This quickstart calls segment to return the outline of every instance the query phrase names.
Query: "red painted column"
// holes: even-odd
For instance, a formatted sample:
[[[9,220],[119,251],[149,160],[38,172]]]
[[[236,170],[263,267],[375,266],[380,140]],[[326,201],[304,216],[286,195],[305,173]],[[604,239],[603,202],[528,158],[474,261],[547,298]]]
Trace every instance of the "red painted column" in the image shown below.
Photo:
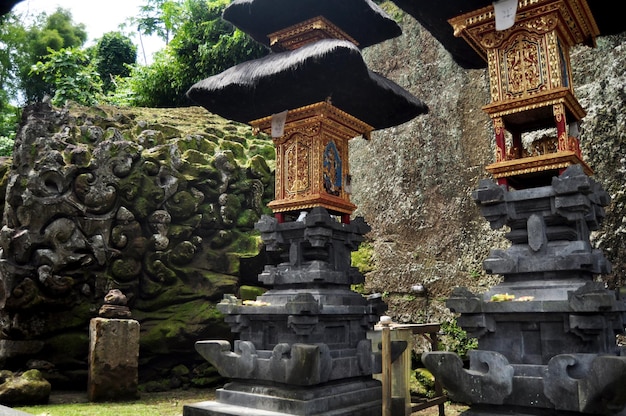
[[[553,107],[553,112],[555,120],[557,130],[558,146],[558,151],[564,151],[568,150],[568,139],[565,109],[563,104],[554,104]]]

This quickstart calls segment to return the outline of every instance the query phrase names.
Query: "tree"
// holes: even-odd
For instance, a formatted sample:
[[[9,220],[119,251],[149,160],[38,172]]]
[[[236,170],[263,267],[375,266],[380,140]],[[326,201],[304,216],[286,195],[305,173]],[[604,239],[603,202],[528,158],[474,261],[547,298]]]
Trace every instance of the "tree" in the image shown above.
[[[19,123],[21,116],[21,109],[11,103],[18,94],[19,88],[19,80],[13,64],[21,55],[20,45],[24,42],[26,32],[15,15],[10,13],[0,17],[0,156],[7,156],[11,154],[13,146],[13,142]]]
[[[50,87],[43,79],[42,75],[31,71],[32,66],[46,59],[50,50],[57,51],[62,49],[77,48],[81,47],[87,39],[87,34],[84,24],[74,24],[70,10],[59,8],[49,16],[44,12],[35,19],[35,23],[27,29],[21,46],[21,55],[14,63],[17,69],[17,77],[19,81],[19,87],[22,91],[26,100],[30,102],[40,100],[46,95],[51,95],[53,92]]]
[[[167,9],[159,9],[161,13],[152,15],[156,22],[169,21],[168,27],[174,30],[173,36],[165,49],[156,55],[152,64],[147,67],[135,66],[121,94],[123,99],[135,105],[161,107],[189,105],[185,93],[195,82],[220,72],[241,62],[263,56],[269,52],[265,47],[257,43],[244,33],[221,18],[223,10],[229,4],[230,0],[147,0],[150,7],[163,6]],[[176,19],[166,19],[172,10],[176,10]],[[150,9],[156,13],[158,9]]]
[[[19,60],[22,55],[22,46],[25,42],[26,35],[26,31],[14,14],[10,13],[0,17],[0,110],[11,98],[16,96],[19,88],[19,81],[15,67],[15,63]]]
[[[231,2],[227,0],[187,0],[185,4],[187,13],[185,21],[181,24],[172,41],[170,46],[187,76],[195,82],[206,77],[219,73],[239,63],[266,55],[269,51],[246,34],[221,18],[224,8]]]
[[[168,44],[172,33],[175,32],[180,21],[179,17],[182,7],[180,2],[173,0],[146,0],[146,4],[140,7],[140,11],[138,17],[130,19],[132,24],[136,25],[139,32],[146,35],[150,35],[154,34],[158,36]]]
[[[130,77],[116,79],[117,88],[107,99],[112,104],[126,106],[157,107],[171,107],[175,101],[173,97],[177,96],[184,89],[178,83],[181,78],[177,73],[179,68],[170,50],[166,49],[156,53],[153,63],[149,65],[132,65]]]
[[[51,103],[58,106],[63,105],[69,100],[88,106],[96,104],[102,95],[102,83],[91,58],[85,51],[77,48],[63,48],[57,51],[49,49],[50,54],[44,57],[44,61],[40,61],[32,67],[32,72],[42,77],[42,80],[48,84],[53,92]]]
[[[105,94],[115,89],[114,81],[115,77],[126,77],[130,75],[130,65],[136,63],[137,51],[136,46],[132,43],[131,39],[118,32],[107,32],[98,41],[95,47],[95,51],[96,68],[103,83],[102,89]]]

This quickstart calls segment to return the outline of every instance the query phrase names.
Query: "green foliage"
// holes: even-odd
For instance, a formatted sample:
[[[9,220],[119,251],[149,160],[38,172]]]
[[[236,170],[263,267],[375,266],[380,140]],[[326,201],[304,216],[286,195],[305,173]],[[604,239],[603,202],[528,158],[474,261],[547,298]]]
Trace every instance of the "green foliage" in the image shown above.
[[[3,93],[0,97],[1,101],[5,103],[18,97],[18,91],[21,98],[29,102],[40,100],[47,94],[51,94],[52,90],[41,74],[33,73],[30,68],[38,62],[44,61],[50,50],[57,51],[64,48],[78,48],[82,46],[87,38],[87,33],[83,24],[73,24],[71,13],[67,10],[59,8],[50,15],[42,13],[37,16],[29,26],[25,26],[21,17],[11,13],[2,17],[0,21],[0,74],[0,83]]]
[[[476,280],[480,279],[482,275],[480,270],[474,270],[470,271],[470,276],[471,278]]]
[[[60,47],[65,48],[82,46],[87,39],[87,32],[84,24],[75,24],[72,19],[72,14],[68,9],[57,8],[57,10],[47,18],[46,22],[41,32],[44,36],[50,35],[61,39]],[[41,56],[45,55],[45,52],[50,45],[45,45],[46,49],[40,49]],[[40,48],[44,46],[41,42],[39,42]]]
[[[14,14],[10,13],[0,17],[0,48],[0,109],[5,110],[4,105],[8,103],[10,98],[16,95],[19,85],[15,64],[22,57],[21,46],[25,40],[26,32],[19,20]]]
[[[155,108],[172,106],[174,101],[182,102],[186,89],[181,84],[181,78],[179,74],[176,59],[172,54],[168,48],[155,54],[153,63],[149,66],[135,65],[130,68],[130,75],[126,78],[117,77],[115,81],[117,88],[107,99],[111,104]]]
[[[168,0],[146,0],[146,3],[140,7],[140,11],[137,17],[130,19],[131,24],[135,25],[140,32],[146,35],[156,35],[168,43],[172,32],[176,30],[180,21],[180,17],[182,7],[179,1]]]
[[[0,100],[0,156],[10,156],[13,148],[13,141],[15,137],[21,116],[21,109],[12,105]]]
[[[241,62],[260,57],[268,53],[268,50],[222,19],[221,15],[229,0],[147,0],[145,15],[141,15],[136,21],[140,30],[147,34],[156,33],[168,40],[173,32],[171,40],[165,49],[155,55],[153,63],[148,66],[133,66],[129,79],[118,81],[118,89],[109,99],[110,103],[138,106],[165,107],[190,105],[185,93],[196,81],[221,72]]]
[[[353,291],[362,295],[368,295],[368,293],[365,288],[365,285],[362,283],[358,283],[360,284],[352,284],[350,288]]]
[[[33,73],[41,76],[44,81],[50,85],[53,93],[52,103],[58,106],[63,105],[70,100],[87,106],[96,104],[102,93],[102,83],[93,63],[85,51],[75,48],[64,48],[58,51],[50,50],[50,54],[46,56],[44,62],[40,61],[35,64],[32,69]]]
[[[454,352],[462,358],[466,357],[469,350],[478,348],[478,342],[476,338],[470,338],[464,330],[457,324],[456,319],[441,322],[441,330],[443,334],[440,339],[441,349]]]
[[[119,32],[107,32],[98,41],[95,47],[95,51],[96,68],[102,80],[103,84],[102,89],[105,94],[115,89],[114,81],[115,77],[126,77],[130,75],[130,65],[135,63],[137,55],[137,50],[131,39]]]
[[[352,252],[351,260],[352,266],[357,268],[360,272],[364,274],[373,270],[375,267],[373,258],[374,250],[372,245],[368,243],[363,243],[359,246],[358,251]]]
[[[23,92],[27,101],[39,101],[46,95],[51,95],[55,92],[44,78],[42,73],[32,72],[31,67],[41,61],[45,62],[51,51],[58,51],[62,49],[80,48],[87,39],[87,33],[83,24],[75,24],[72,19],[71,11],[59,8],[49,16],[43,13],[39,16],[34,24],[26,30],[25,42],[20,46],[23,56],[17,63],[20,84],[20,88]]]
[[[13,149],[14,145],[14,140],[8,137],[4,136],[0,136],[0,156],[11,156],[12,154]]]

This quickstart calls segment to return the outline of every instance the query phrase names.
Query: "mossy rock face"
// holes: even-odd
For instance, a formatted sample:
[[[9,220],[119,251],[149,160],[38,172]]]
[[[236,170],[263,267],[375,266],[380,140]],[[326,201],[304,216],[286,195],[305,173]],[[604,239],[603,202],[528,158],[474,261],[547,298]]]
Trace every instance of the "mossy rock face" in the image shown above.
[[[249,150],[273,145],[267,136],[255,136],[249,126],[224,120],[198,107],[174,109],[155,109],[102,107],[90,108],[73,105],[60,109],[41,104],[25,109],[26,124],[17,135],[13,158],[3,160],[1,187],[6,190],[5,231],[0,242],[3,251],[2,268],[6,307],[1,311],[4,333],[48,343],[33,358],[52,363],[61,378],[69,381],[81,363],[87,367],[86,339],[76,334],[86,334],[90,318],[95,317],[109,288],[118,288],[127,296],[132,317],[141,323],[141,364],[167,363],[167,371],[192,356],[203,362],[192,347],[200,339],[233,337],[214,305],[227,293],[238,292],[240,260],[258,255],[260,248],[258,234],[253,228],[273,196],[273,161]],[[198,364],[185,361],[191,372]],[[262,154],[275,157],[267,148]]]

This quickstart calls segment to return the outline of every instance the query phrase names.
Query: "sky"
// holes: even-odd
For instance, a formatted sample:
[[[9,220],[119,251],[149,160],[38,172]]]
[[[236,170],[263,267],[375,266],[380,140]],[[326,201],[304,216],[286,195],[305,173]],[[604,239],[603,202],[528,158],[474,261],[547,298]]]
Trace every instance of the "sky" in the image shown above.
[[[93,45],[95,40],[101,37],[104,33],[119,30],[119,25],[127,22],[128,18],[136,16],[141,5],[145,4],[145,0],[106,0],[102,1],[90,0],[23,0],[11,10],[26,20],[30,16],[35,16],[42,12],[51,14],[59,7],[70,10],[74,23],[85,23],[88,35],[88,40],[85,46]],[[135,31],[131,38],[137,46],[137,62],[142,64],[151,63],[153,53],[164,47],[163,41],[154,36],[150,37],[141,36]]]

